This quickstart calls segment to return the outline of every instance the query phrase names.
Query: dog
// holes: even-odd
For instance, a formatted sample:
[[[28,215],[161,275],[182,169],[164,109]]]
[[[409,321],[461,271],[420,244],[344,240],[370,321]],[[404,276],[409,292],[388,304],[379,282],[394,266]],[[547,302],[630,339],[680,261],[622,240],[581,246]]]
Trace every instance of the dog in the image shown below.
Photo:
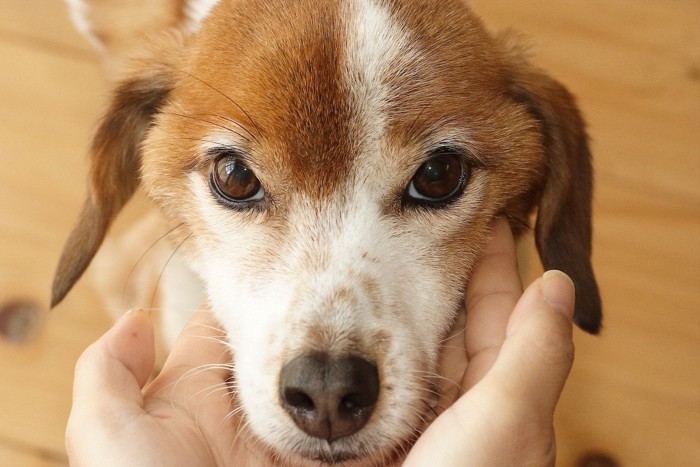
[[[463,0],[261,0],[159,1],[160,16],[138,19],[148,31],[125,33],[108,21],[110,0],[73,1],[74,17],[107,55],[118,55],[131,44],[141,55],[126,68],[120,56],[121,74],[91,147],[88,194],[82,212],[61,256],[53,285],[53,306],[61,301],[89,265],[116,215],[140,185],[172,228],[171,237],[204,287],[205,294],[233,349],[237,393],[249,430],[279,459],[366,465],[401,453],[423,429],[435,400],[441,348],[455,322],[473,266],[490,235],[489,226],[495,216],[506,216],[517,235],[529,230],[530,215],[536,210],[535,241],[544,267],[565,270],[576,284],[575,322],[584,330],[596,334],[601,326],[601,302],[591,263],[592,165],[585,125],[572,96],[562,85],[532,65],[514,33],[491,35]]]

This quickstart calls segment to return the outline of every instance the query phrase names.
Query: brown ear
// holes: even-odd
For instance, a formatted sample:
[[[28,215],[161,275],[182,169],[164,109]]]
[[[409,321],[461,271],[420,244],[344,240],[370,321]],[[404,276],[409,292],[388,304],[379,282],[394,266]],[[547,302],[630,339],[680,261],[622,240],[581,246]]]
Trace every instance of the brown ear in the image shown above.
[[[523,102],[540,123],[546,155],[547,171],[545,182],[541,188],[535,232],[537,247],[545,269],[558,269],[567,273],[574,281],[576,288],[576,303],[574,321],[584,330],[595,335],[600,330],[602,318],[600,295],[591,264],[592,204],[593,179],[590,153],[584,122],[576,106],[574,98],[562,85],[524,62],[518,61],[512,84],[516,99]]]
[[[51,307],[59,304],[84,272],[101,244],[112,221],[137,188],[139,181],[139,175],[141,144],[155,113],[166,97],[171,87],[169,81],[161,72],[129,80],[120,85],[115,92],[110,106],[102,120],[93,141],[90,153],[90,166],[87,197],[78,220],[64,247],[53,281]]]

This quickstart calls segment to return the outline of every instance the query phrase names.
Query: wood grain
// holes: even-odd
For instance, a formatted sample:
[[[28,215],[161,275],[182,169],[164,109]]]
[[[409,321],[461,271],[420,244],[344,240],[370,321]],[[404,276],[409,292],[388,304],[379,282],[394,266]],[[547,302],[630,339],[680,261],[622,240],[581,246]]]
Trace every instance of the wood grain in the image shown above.
[[[571,466],[586,451],[603,451],[615,457],[624,466],[700,466],[700,179],[700,3],[696,0],[541,0],[529,2],[510,0],[471,0],[493,31],[512,27],[531,39],[535,62],[567,85],[577,96],[589,123],[597,173],[594,261],[603,294],[606,317],[604,333],[599,337],[576,334],[577,360],[556,416],[560,466]],[[60,249],[80,206],[84,185],[84,153],[108,87],[90,47],[71,27],[62,2],[3,0],[0,29],[0,301],[29,296],[46,307],[51,277]],[[86,280],[81,282],[65,303],[47,315],[39,338],[18,347],[0,341],[0,466],[54,466],[67,464],[62,437],[70,404],[73,365],[80,352],[109,326],[110,319]]]

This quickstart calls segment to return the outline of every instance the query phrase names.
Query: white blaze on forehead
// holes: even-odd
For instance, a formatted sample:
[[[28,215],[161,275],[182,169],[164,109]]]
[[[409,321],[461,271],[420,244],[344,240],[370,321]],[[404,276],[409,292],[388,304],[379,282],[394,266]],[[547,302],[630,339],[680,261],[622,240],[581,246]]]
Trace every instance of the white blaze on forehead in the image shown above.
[[[347,31],[347,38],[344,69],[347,84],[364,127],[360,129],[371,140],[381,135],[386,122],[384,112],[385,105],[391,98],[392,92],[389,74],[401,67],[401,63],[409,63],[416,52],[412,47],[408,33],[380,0],[356,0],[348,5],[348,10],[344,17],[349,18],[346,23]]]
[[[346,55],[348,59],[347,67],[352,76],[360,76],[365,82],[368,87],[374,84],[381,84],[386,77],[390,66],[403,56],[411,52],[411,48],[407,31],[403,28],[396,18],[392,17],[390,10],[383,6],[380,0],[356,0],[351,5],[349,14]]]

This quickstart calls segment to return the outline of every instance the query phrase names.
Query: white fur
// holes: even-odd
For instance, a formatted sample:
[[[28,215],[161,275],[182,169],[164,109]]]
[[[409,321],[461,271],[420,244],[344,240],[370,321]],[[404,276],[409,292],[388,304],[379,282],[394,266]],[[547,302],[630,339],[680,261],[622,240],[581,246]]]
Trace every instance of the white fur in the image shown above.
[[[388,11],[380,6],[375,0],[356,0],[347,4],[343,13],[347,19],[348,39],[345,52],[347,59],[344,69],[345,78],[360,114],[364,127],[361,132],[367,139],[366,143],[375,144],[384,132],[386,123],[383,109],[391,97],[392,90],[386,80],[390,71],[390,66],[414,58],[415,52],[410,46],[410,37],[391,17]]]
[[[440,344],[453,319],[461,298],[456,286],[445,281],[444,255],[436,254],[433,248],[463,225],[477,211],[482,199],[481,180],[476,174],[459,203],[460,221],[428,212],[387,214],[387,199],[406,186],[424,156],[415,148],[395,147],[388,137],[389,106],[396,92],[388,79],[395,69],[414,65],[422,59],[409,32],[378,0],[355,0],[342,3],[341,17],[346,29],[341,79],[357,119],[351,123],[355,151],[349,172],[329,197],[321,200],[298,194],[287,194],[283,215],[268,223],[271,213],[254,211],[242,212],[225,208],[212,195],[207,177],[196,171],[189,174],[188,185],[192,196],[182,200],[184,213],[196,214],[194,233],[187,241],[189,265],[202,280],[213,311],[224,328],[233,350],[238,394],[251,429],[281,455],[292,452],[314,456],[357,452],[358,447],[379,455],[420,428],[434,397],[426,383],[426,372],[435,372]],[[380,366],[381,392],[372,417],[360,432],[329,444],[301,432],[279,402],[279,372],[294,357],[318,350],[339,357],[357,351]],[[188,28],[194,31],[219,0],[188,1]],[[215,132],[205,137],[199,151],[204,154],[214,147],[238,147],[242,144],[229,135]],[[181,294],[163,305],[167,308],[183,309]],[[376,335],[384,332],[385,347],[379,352]],[[176,277],[167,287],[182,292]],[[442,143],[452,135],[437,135]],[[264,186],[266,173],[258,173]],[[168,270],[183,270],[170,264]],[[406,159],[404,152],[417,153]],[[276,229],[282,221],[284,233]],[[199,306],[195,301],[184,308]],[[315,339],[308,339],[313,328]]]
[[[94,33],[90,24],[88,17],[88,11],[89,5],[83,0],[65,0],[69,8],[70,16],[73,23],[78,31],[85,36],[94,47],[101,52],[104,52],[104,46],[103,44]]]
[[[176,340],[196,310],[200,309],[207,301],[204,286],[198,276],[192,270],[189,262],[176,252],[167,258],[167,267],[164,266],[159,286],[159,292],[163,318],[163,338],[168,348],[172,348]]]
[[[221,0],[188,0],[186,3],[185,12],[187,19],[186,28],[191,32],[196,32],[198,29],[203,19],[208,16],[211,11]]]
[[[211,195],[207,179],[192,173],[189,182],[199,214],[206,224],[197,229],[208,234],[194,237],[199,265],[214,312],[226,330],[235,355],[238,392],[252,430],[280,452],[331,453],[330,444],[307,436],[294,423],[279,403],[278,380],[281,367],[292,358],[315,350],[345,356],[354,339],[368,358],[381,364],[382,385],[375,413],[366,426],[356,434],[333,442],[333,452],[351,451],[359,446],[378,452],[409,436],[419,426],[432,397],[425,383],[426,376],[415,369],[435,371],[439,345],[458,305],[445,297],[455,294],[434,262],[435,231],[448,233],[455,228],[445,219],[422,220],[419,216],[388,216],[383,213],[388,193],[397,183],[403,186],[412,175],[397,162],[397,148],[392,148],[385,135],[385,106],[392,92],[386,81],[391,65],[417,53],[410,48],[410,38],[377,3],[371,0],[358,0],[348,11],[348,37],[345,74],[352,101],[361,116],[356,129],[359,151],[345,183],[336,187],[333,197],[322,201],[299,195],[285,200],[285,236],[266,223],[266,212],[234,212],[218,204]],[[208,135],[202,153],[215,146],[237,146],[238,142],[220,134]],[[388,339],[386,351],[378,355],[374,335],[383,331]],[[313,328],[323,328],[322,336],[311,342],[306,334]],[[332,299],[341,291],[347,292],[340,298]]]

